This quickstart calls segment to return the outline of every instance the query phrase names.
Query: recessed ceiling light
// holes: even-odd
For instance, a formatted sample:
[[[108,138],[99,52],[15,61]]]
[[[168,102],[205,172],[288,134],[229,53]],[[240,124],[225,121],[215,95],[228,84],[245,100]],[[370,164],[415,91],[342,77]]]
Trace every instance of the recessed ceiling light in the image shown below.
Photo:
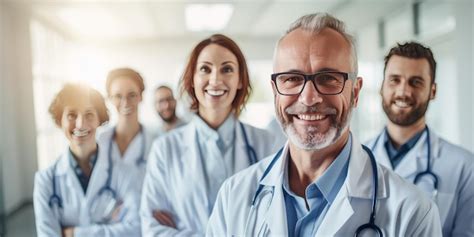
[[[190,4],[186,6],[185,13],[185,20],[187,29],[191,31],[218,31],[224,29],[227,25],[233,12],[233,5],[229,4]]]

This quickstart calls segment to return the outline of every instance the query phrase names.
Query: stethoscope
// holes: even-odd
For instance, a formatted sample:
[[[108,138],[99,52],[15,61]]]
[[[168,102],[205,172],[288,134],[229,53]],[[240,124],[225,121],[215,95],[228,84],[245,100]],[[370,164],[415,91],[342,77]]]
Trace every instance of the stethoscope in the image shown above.
[[[245,129],[243,123],[239,122],[242,133],[244,138],[247,155],[249,162],[250,166],[258,162],[256,153],[254,149],[250,144],[248,140],[247,134]]]
[[[417,173],[414,179],[413,184],[417,184],[420,179],[424,176],[429,176],[433,178],[433,186],[432,199],[436,199],[438,192],[438,176],[432,171],[431,166],[431,146],[430,133],[427,125],[424,130],[426,131],[427,137],[426,135],[427,151],[427,165],[425,171],[424,171]],[[379,141],[383,133],[381,133],[376,139],[372,147],[372,150],[375,150],[375,148]]]
[[[108,159],[107,177],[106,181],[104,185],[99,191],[92,201],[90,211],[91,216],[92,220],[96,223],[105,223],[112,215],[112,213],[119,202],[115,191],[111,186],[111,181],[113,170],[111,155]],[[63,203],[62,199],[59,195],[56,185],[56,171],[59,160],[53,165],[53,174],[52,181],[53,193],[50,197],[48,203],[49,207],[53,209],[57,217],[59,217],[59,210],[63,208]],[[96,159],[100,159],[99,157]]]
[[[247,154],[248,162],[249,160],[249,165],[253,165],[253,164],[257,163],[257,156],[255,151],[253,147],[251,146],[245,129],[243,123],[239,122],[240,128],[243,135],[246,150]],[[202,154],[201,148],[198,143],[198,145],[197,145],[199,152],[200,156],[203,157],[203,152]],[[234,134],[234,141],[235,139],[235,132]]]
[[[376,233],[378,237],[383,237],[382,230],[375,224],[376,210],[377,201],[378,183],[378,175],[375,158],[371,150],[362,144],[362,148],[366,151],[369,156],[371,164],[373,176],[372,175],[373,189],[371,203],[372,203],[370,217],[368,223],[362,225],[357,228],[354,236],[359,236],[362,232],[367,230],[371,230]],[[247,230],[249,226],[250,220],[250,216],[256,216],[252,213],[256,211],[257,199],[260,194],[265,186],[262,184],[259,185],[252,200],[252,204],[250,213],[246,223],[245,228]],[[264,172],[259,182],[261,183],[265,177],[270,171],[276,162],[279,158],[284,148],[281,148],[274,157]]]
[[[141,144],[141,152],[139,157],[136,161],[136,165],[139,166],[146,163],[145,158],[146,142],[146,138],[145,134],[141,125],[140,126],[140,134],[141,132],[143,136],[143,140]],[[109,157],[112,157],[112,153],[113,143],[116,133],[116,131],[114,127],[113,132],[111,138],[109,141],[109,145],[108,154]]]

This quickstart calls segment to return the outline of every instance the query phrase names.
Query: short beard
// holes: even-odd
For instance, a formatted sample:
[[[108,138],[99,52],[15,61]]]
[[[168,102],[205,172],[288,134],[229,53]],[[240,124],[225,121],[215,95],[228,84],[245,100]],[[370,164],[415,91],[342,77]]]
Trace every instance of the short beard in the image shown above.
[[[302,136],[298,133],[293,123],[285,122],[283,119],[283,117],[277,108],[275,108],[277,112],[277,117],[281,125],[283,130],[287,136],[290,142],[296,146],[300,149],[308,151],[315,151],[323,149],[335,143],[341,136],[349,127],[349,122],[351,118],[354,100],[354,92],[351,93],[350,107],[347,112],[347,115],[343,117],[339,124],[336,120],[336,115],[328,115],[331,120],[331,126],[326,133],[319,132],[317,127],[313,126],[307,126],[306,133]],[[307,110],[318,111],[312,107],[309,107]],[[284,111],[288,112],[287,111],[291,106]]]
[[[172,112],[174,113],[170,116],[166,118],[164,116],[163,117],[161,113],[159,113],[160,118],[166,123],[171,123],[175,120],[176,116],[175,112]]]
[[[398,114],[392,111],[391,108],[391,102],[386,103],[385,101],[382,101],[382,107],[388,118],[391,122],[399,126],[406,127],[410,126],[414,124],[422,118],[425,114],[428,108],[429,102],[429,98],[427,101],[414,108],[411,112],[404,114]]]

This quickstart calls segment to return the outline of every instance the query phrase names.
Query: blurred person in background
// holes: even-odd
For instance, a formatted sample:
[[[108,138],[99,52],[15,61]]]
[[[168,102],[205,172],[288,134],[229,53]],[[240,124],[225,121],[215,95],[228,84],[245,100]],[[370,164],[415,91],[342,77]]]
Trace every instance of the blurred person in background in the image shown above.
[[[176,108],[177,102],[170,87],[163,85],[156,88],[154,97],[155,99],[155,108],[157,113],[162,121],[162,125],[159,129],[158,134],[163,134],[171,130],[182,126],[186,124],[185,121],[176,116]]]
[[[125,166],[113,162],[107,154],[107,150],[96,144],[95,133],[97,128],[109,119],[104,100],[98,91],[82,85],[68,84],[56,95],[49,107],[49,111],[56,125],[61,128],[69,142],[67,149],[51,166],[44,170],[38,171],[35,177],[34,194],[34,208],[37,231],[37,235],[43,237],[62,236],[66,237],[95,236],[99,237],[108,236],[140,236],[140,225],[138,213],[139,197],[136,185],[131,181],[133,176],[138,175],[127,170]]]
[[[99,144],[101,145],[114,162],[123,163],[133,169],[137,169],[140,175],[133,178],[137,185],[141,188],[146,168],[146,159],[150,150],[152,142],[156,136],[152,129],[147,128],[139,122],[138,113],[139,106],[143,99],[142,97],[145,86],[142,76],[136,71],[130,68],[118,68],[109,72],[106,82],[106,88],[109,99],[117,111],[118,117],[117,123],[104,129],[98,137]]]

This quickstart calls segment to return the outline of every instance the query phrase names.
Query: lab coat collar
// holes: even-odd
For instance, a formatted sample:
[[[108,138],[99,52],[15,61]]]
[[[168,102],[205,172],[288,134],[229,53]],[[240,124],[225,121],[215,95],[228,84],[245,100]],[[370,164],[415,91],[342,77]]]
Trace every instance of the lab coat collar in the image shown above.
[[[264,225],[267,225],[269,231],[264,235],[269,236],[285,236],[288,232],[286,207],[284,197],[282,184],[273,188],[274,195],[273,196],[268,211],[265,215],[265,221]]]
[[[233,142],[234,130],[236,120],[233,114],[231,112],[217,130],[212,128],[198,115],[193,116],[193,121],[201,137],[206,140],[212,140],[217,141],[220,137],[226,144]]]
[[[373,187],[372,178],[373,177],[372,168],[369,156],[362,148],[361,144],[356,139],[352,139],[353,143],[351,154],[351,157],[349,161],[349,167],[346,180],[333,203],[326,214],[326,217],[338,217],[336,218],[325,218],[318,229],[317,236],[335,236],[341,228],[355,212],[350,200],[353,198],[358,198],[371,200]],[[378,189],[377,199],[382,199],[387,198],[388,194],[385,180],[381,169],[377,166],[379,185]]]
[[[395,169],[396,173],[405,178],[415,175],[421,171],[426,169],[428,153],[427,146],[427,133],[428,132],[424,131],[420,138],[413,148],[408,152],[399,164]],[[429,130],[430,134],[431,150],[431,159],[437,159],[439,156],[439,139],[437,135],[431,130]],[[383,153],[383,164],[390,163],[390,162],[383,145],[383,139],[378,139],[380,140],[377,145],[379,152],[376,154]],[[384,136],[387,136],[386,132],[384,132]],[[386,167],[392,167],[391,165]]]
[[[358,140],[353,137],[352,142],[351,156],[349,162],[348,174],[344,183],[327,213],[326,217],[335,216],[339,218],[325,218],[320,226],[318,231],[318,235],[323,236],[333,236],[354,213],[350,200],[352,198],[371,199],[373,187],[372,178],[372,168],[369,156],[363,149]],[[265,185],[264,189],[273,189],[274,194],[265,219],[268,226],[271,232],[276,235],[283,233],[287,233],[286,209],[282,190],[284,169],[288,158],[288,142],[278,159],[265,177],[260,181],[260,185]],[[385,180],[379,167],[377,167],[379,175],[379,184],[377,198],[380,199],[387,198],[388,194]]]
[[[98,192],[105,184],[108,174],[107,170],[109,166],[107,156],[106,149],[98,149],[97,160],[91,175],[86,195],[88,197]],[[66,175],[70,178],[66,179],[69,183],[67,184],[74,189],[74,192],[81,191],[83,194],[82,188],[78,180],[74,171],[70,165],[69,160],[69,146],[63,153],[58,161],[59,162],[56,169],[55,176],[62,176]]]
[[[353,137],[352,142],[351,155],[349,163],[348,173],[344,184],[341,188],[340,193],[343,189],[347,189],[347,194],[352,197],[371,199],[372,195],[372,169],[370,159],[368,155],[363,149],[359,141]],[[285,166],[289,157],[289,147],[287,143],[278,159],[274,165],[269,171],[267,175],[260,181],[260,185],[276,187],[282,187],[283,183],[283,177]],[[380,185],[377,196],[380,198],[387,198],[387,191],[382,175],[379,175],[379,183]],[[274,160],[276,157],[273,157]]]
[[[430,132],[431,149],[432,149],[431,154],[433,159],[436,159],[440,157],[440,139],[438,135],[432,130],[430,128],[429,132]]]
[[[386,128],[384,128],[384,129],[374,141],[374,144],[370,147],[378,163],[390,169],[393,169],[391,162],[384,145],[384,141],[386,140],[388,135],[387,136]]]
[[[373,184],[372,179],[373,175],[372,170],[372,163],[371,165],[369,154],[367,154],[358,140],[353,138],[352,142],[353,142],[351,153],[351,157],[349,161],[349,165],[347,177],[344,186],[340,189],[342,190],[345,186],[347,190],[347,195],[351,197],[367,199],[371,199],[372,197]],[[379,183],[378,191],[377,195],[378,199],[388,198],[388,192],[385,180],[381,169],[377,167]]]
[[[269,164],[269,166],[274,159],[279,159],[274,163],[273,167],[268,167],[267,165],[266,169],[270,169],[265,177],[260,181],[260,185],[276,187],[283,187],[283,177],[286,164],[288,163],[287,160],[289,157],[289,143],[287,142],[283,148],[283,150],[277,158],[276,156],[278,153],[273,156],[272,159]]]

